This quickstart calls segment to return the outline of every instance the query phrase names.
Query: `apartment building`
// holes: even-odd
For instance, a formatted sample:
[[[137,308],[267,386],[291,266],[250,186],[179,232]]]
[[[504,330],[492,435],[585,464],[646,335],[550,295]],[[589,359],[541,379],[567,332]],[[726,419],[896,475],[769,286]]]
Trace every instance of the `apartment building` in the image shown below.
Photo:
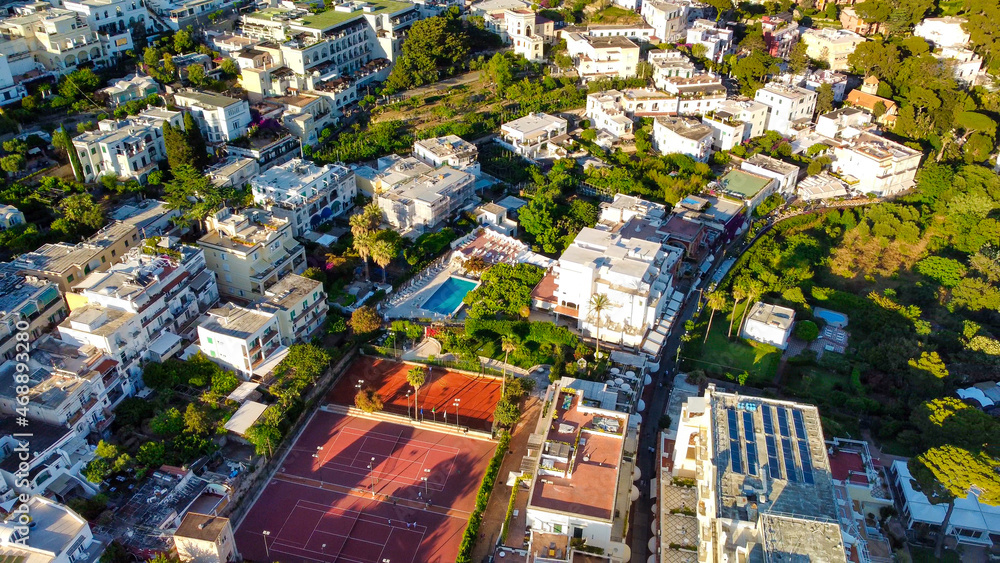
[[[223,208],[206,219],[206,234],[198,240],[198,246],[204,250],[207,265],[217,276],[220,294],[250,299],[263,297],[268,288],[290,273],[302,273],[306,267],[305,252],[303,246],[293,238],[291,222],[259,209],[246,209],[237,214],[228,208]]]
[[[502,125],[500,143],[526,159],[532,160],[546,155],[548,143],[557,137],[566,135],[568,123],[565,119],[543,113],[533,113]]]
[[[662,87],[664,80],[672,77],[689,78],[696,74],[696,67],[684,54],[679,51],[665,51],[657,49],[649,52],[647,59],[653,68],[653,78],[654,84],[658,87]]]
[[[810,201],[830,199],[841,197],[846,197],[850,195],[847,184],[841,180],[832,176],[825,172],[804,178],[797,186],[797,196],[804,201]]]
[[[151,95],[159,94],[159,84],[151,77],[137,74],[129,75],[122,79],[114,81],[109,87],[98,90],[97,94],[105,96],[112,107],[117,107],[130,101],[144,99]]]
[[[80,14],[92,30],[96,31],[104,49],[113,58],[121,58],[127,51],[136,49],[132,34],[133,29],[145,30],[151,22],[146,23],[149,17],[144,0],[63,0],[62,7]]]
[[[821,28],[817,29],[808,29],[802,32],[801,39],[807,46],[806,53],[810,58],[827,62],[833,71],[843,71],[848,70],[849,66],[848,58],[858,45],[866,41],[861,35],[844,29],[830,28]]]
[[[586,383],[566,377],[547,388],[545,406],[530,440],[539,445],[529,449],[524,461],[531,466],[526,513],[526,525],[530,534],[528,549],[535,561],[574,561],[600,549],[604,560],[613,563],[623,563],[630,560],[630,550],[626,543],[626,520],[629,513],[635,429],[629,426],[629,414],[615,409],[617,393],[592,391]]]
[[[818,91],[823,84],[830,85],[834,98],[834,102],[842,102],[846,96],[847,76],[839,72],[828,70],[818,70],[804,77],[800,85],[810,90]]]
[[[341,215],[352,207],[357,191],[354,172],[339,164],[329,164],[319,167],[309,161],[294,159],[284,164],[273,167],[251,179],[250,184],[255,203],[275,216],[289,222],[293,236],[300,236],[321,223]]]
[[[155,20],[162,25],[159,26],[176,32],[189,26],[200,27],[210,22],[209,15],[223,8],[224,0],[148,0],[150,12],[161,16]]]
[[[763,154],[755,154],[741,163],[741,169],[764,177],[773,179],[776,183],[776,189],[787,196],[795,193],[795,189],[801,169],[797,166]]]
[[[702,117],[702,124],[706,125],[711,128],[712,144],[713,149],[718,150],[730,150],[735,146],[741,144],[747,136],[746,132],[747,124],[727,112],[719,110],[719,111],[708,113]]]
[[[567,44],[568,55],[573,59],[578,75],[585,81],[601,78],[629,78],[636,75],[638,66],[640,49],[638,45],[629,39],[621,36],[599,37],[577,33],[564,34]]]
[[[733,31],[719,27],[718,23],[712,20],[698,19],[687,31],[686,42],[691,45],[698,44],[706,48],[705,57],[720,63],[723,57],[733,52]]]
[[[678,95],[664,92],[651,88],[632,88],[620,91],[620,96],[614,95],[609,91],[604,93],[614,96],[627,117],[634,119],[642,117],[671,116],[678,114],[680,99]]]
[[[99,122],[97,130],[83,133],[72,139],[73,146],[79,157],[85,181],[94,183],[102,176],[111,175],[124,179],[134,179],[145,185],[149,173],[159,168],[159,163],[167,159],[162,125],[169,122],[172,126],[183,128],[183,113],[159,108],[155,114],[145,112],[137,116],[122,120],[105,119]]]
[[[786,85],[778,83],[768,83],[765,87],[758,90],[755,95],[755,100],[769,107],[767,129],[775,131],[785,136],[793,137],[798,129],[812,121],[817,99],[817,93],[801,87]]]
[[[89,482],[82,475],[82,471],[94,457],[93,450],[83,435],[63,425],[54,425],[35,420],[30,421],[30,450],[24,460],[19,450],[20,440],[16,435],[22,433],[24,429],[16,424],[16,417],[6,417],[0,424],[0,502],[9,503],[22,494],[34,495],[39,494],[65,499],[77,494],[85,496],[97,494],[100,490],[99,486]],[[27,472],[22,465],[26,464]]]
[[[384,219],[395,228],[405,231],[416,230],[420,232],[430,229],[444,222],[463,209],[471,209],[475,202],[475,178],[471,174],[446,166],[413,178],[389,190],[383,191],[376,196],[375,201],[383,213]]]
[[[22,81],[15,78],[14,70],[11,65],[12,56],[0,51],[0,106],[6,106],[17,102],[27,95],[27,90]],[[32,66],[36,65],[28,52],[13,53],[22,60],[30,61]],[[19,43],[23,44],[23,40]]]
[[[615,90],[609,90],[588,95],[585,115],[590,120],[593,128],[615,139],[632,134],[634,122],[626,114],[621,103],[622,92]]]
[[[915,36],[921,37],[932,43],[935,48],[964,48],[968,46],[971,36],[969,32],[964,29],[968,19],[952,16],[933,18],[926,18],[914,27],[913,32]]]
[[[861,553],[867,551],[872,560],[892,560],[892,550],[880,527],[870,525],[884,508],[893,507],[894,503],[888,480],[882,470],[881,462],[871,454],[867,441],[836,437],[826,443],[836,498],[849,501],[846,506],[838,502],[841,525],[855,541],[845,547]]]
[[[568,26],[560,30],[559,35],[562,37],[570,33],[578,33],[595,37],[607,37],[618,36],[627,38],[637,43],[648,43],[654,36],[654,31],[652,26],[642,23],[636,24],[574,25]]]
[[[180,560],[186,563],[225,563],[242,559],[237,550],[232,527],[229,519],[221,516],[188,512],[184,517],[173,535],[174,545],[178,553]]]
[[[103,431],[110,423],[112,406],[104,382],[106,378],[114,378],[115,361],[100,351],[92,348],[82,349],[76,344],[62,341],[50,335],[46,335],[32,343],[27,362],[9,360],[0,365],[0,413],[6,416],[22,415],[30,420],[71,429],[78,435],[85,435],[93,431]],[[28,402],[25,406],[18,398],[26,394],[18,391],[26,392]],[[27,382],[19,382],[15,377],[27,375]],[[28,369],[27,373],[23,371],[24,364]]]
[[[18,514],[11,514],[6,521],[0,523],[0,549],[9,557],[34,563],[95,563],[104,551],[104,543],[95,541],[88,522],[70,508],[44,497],[35,495],[26,502],[32,525],[28,527],[18,522]]]
[[[21,275],[19,266],[9,263],[0,263],[0,361],[15,359],[18,333],[26,332],[35,340],[66,316],[67,309],[58,285],[52,282],[32,276]],[[26,330],[23,323],[27,323]]]
[[[821,115],[816,118],[815,133],[833,141],[838,141],[842,138],[852,138],[859,134],[871,123],[870,115],[858,108],[850,107],[845,107]],[[832,142],[828,145],[833,146],[836,142]]]
[[[218,94],[198,91],[189,89],[180,91],[174,95],[174,102],[176,106],[187,109],[192,115],[199,126],[206,141],[211,144],[218,144],[232,141],[247,134],[251,119],[249,103],[245,100],[232,98]]]
[[[200,248],[181,244],[170,244],[167,239],[151,238],[142,247],[133,249],[119,262],[106,271],[91,274],[73,288],[65,297],[71,310],[69,322],[61,324],[59,330],[64,340],[92,345],[119,359],[119,370],[123,375],[134,379],[141,371],[140,361],[162,362],[180,352],[182,339],[193,331],[193,322],[220,298],[215,273],[208,269],[204,253]],[[92,317],[100,320],[72,323],[75,317]],[[120,343],[110,333],[116,333],[125,344]]]
[[[260,172],[259,165],[255,159],[231,155],[223,159],[218,163],[206,169],[205,173],[215,186],[243,188]]]
[[[449,136],[430,138],[416,141],[413,147],[413,156],[436,168],[447,166],[467,172],[476,176],[480,174],[480,166],[478,160],[478,150],[477,146],[462,139],[456,135],[447,135]]]
[[[577,328],[587,336],[597,335],[597,320],[590,306],[593,295],[604,294],[612,305],[600,320],[600,336],[603,341],[620,343],[626,346],[638,346],[648,330],[658,322],[670,300],[675,276],[684,252],[681,248],[667,243],[669,236],[664,229],[668,221],[667,210],[661,205],[619,194],[611,204],[602,204],[601,221],[596,228],[583,228],[560,257],[557,264],[532,294],[537,307],[577,320]]]
[[[262,309],[272,313],[277,317],[282,344],[289,346],[297,342],[305,342],[324,325],[329,308],[325,291],[322,283],[296,274],[290,274],[265,291],[265,299],[261,305]]]
[[[680,117],[657,117],[653,123],[652,140],[653,148],[663,154],[672,154],[677,153],[684,154],[700,162],[706,162],[712,153],[713,139],[713,128],[694,118]]]
[[[393,154],[378,159],[375,168],[367,167],[356,167],[355,172],[358,186],[358,190],[366,196],[374,198],[377,194],[396,189],[409,181],[422,175],[431,173],[435,168],[431,165],[414,156],[404,157]]]
[[[101,68],[110,62],[109,54],[96,30],[92,29],[83,15],[74,11],[54,7],[45,3],[39,2],[23,7],[20,11],[21,15],[10,17],[0,21],[0,37],[12,44],[3,50],[10,57],[24,58],[22,53],[27,53],[47,71],[59,76],[73,72],[79,64],[90,63]]]
[[[298,137],[283,127],[275,129],[259,129],[250,137],[241,137],[226,145],[225,149],[228,155],[252,159],[258,163],[259,170],[263,172],[275,166],[288,162],[294,158],[302,156],[302,146]]]
[[[914,178],[922,156],[921,152],[869,132],[863,132],[850,142],[834,148],[834,161],[832,169],[842,177],[854,190],[867,194],[882,196],[892,195],[911,188],[914,184]]]
[[[740,169],[733,169],[724,175],[717,183],[718,191],[722,194],[732,199],[743,202],[747,209],[751,211],[770,195],[777,191],[778,183],[774,178]]]
[[[772,56],[787,59],[793,46],[798,42],[800,34],[799,23],[792,21],[790,15],[785,17],[764,15],[762,19],[762,31],[767,51]]]
[[[317,146],[321,132],[325,129],[336,125],[341,112],[334,104],[334,98],[314,93],[302,93],[294,96],[282,96],[268,99],[268,101],[275,102],[284,106],[284,112],[281,119],[287,130],[298,138],[301,145]]]
[[[687,24],[687,5],[680,2],[668,2],[661,0],[641,0],[640,13],[645,21],[653,28],[653,35],[662,42],[670,42],[679,41],[684,38]]]
[[[199,347],[203,353],[224,368],[235,371],[242,379],[263,378],[274,368],[287,353],[287,347],[282,346],[278,316],[264,309],[242,307],[229,302],[219,307],[209,310],[206,317],[198,326]]]
[[[847,7],[840,10],[839,19],[843,29],[866,37],[875,34],[885,34],[886,23],[882,22],[867,21],[857,14],[853,7]]]
[[[410,26],[422,17],[420,8],[413,3],[393,0],[373,0],[365,2],[353,0],[335,4],[327,10],[316,15],[301,7],[270,7],[241,17],[241,28],[244,34],[252,38],[275,41],[280,45],[281,61],[274,61],[278,65],[283,65],[296,75],[307,75],[317,71],[322,77],[347,79],[361,86],[375,80],[383,80],[389,73],[388,63],[372,73],[369,64],[380,60],[391,64],[400,56],[402,42]]]
[[[144,199],[133,204],[123,204],[112,210],[109,215],[109,219],[135,225],[144,238],[148,238],[167,234],[174,229],[173,219],[180,216],[180,210],[168,207],[168,203],[155,199]]]
[[[727,93],[720,76],[710,73],[700,73],[689,77],[662,77],[657,85],[665,91],[678,97],[677,114],[682,115],[701,115],[716,110],[727,98]]]
[[[720,392],[711,384],[703,395],[687,398],[678,417],[674,443],[664,441],[664,447],[673,447],[661,470],[660,553],[664,561],[685,556],[712,563],[738,560],[757,553],[764,560],[788,559],[847,563],[845,540],[838,521],[837,505],[819,414],[816,406]],[[670,510],[678,498],[689,499],[694,512]],[[677,484],[676,478],[695,480],[694,488]]]
[[[744,136],[743,141],[765,134],[767,130],[768,106],[755,101],[746,99],[747,100],[725,100],[720,102],[717,107],[716,112],[720,114],[724,113],[746,124],[744,131]]]
[[[13,263],[17,267],[26,275],[50,281],[58,285],[60,292],[68,292],[72,286],[94,271],[102,271],[107,269],[131,248],[141,243],[136,226],[123,222],[115,222],[106,226],[84,241],[75,245],[65,243],[47,244],[41,246],[35,251],[20,255]]]

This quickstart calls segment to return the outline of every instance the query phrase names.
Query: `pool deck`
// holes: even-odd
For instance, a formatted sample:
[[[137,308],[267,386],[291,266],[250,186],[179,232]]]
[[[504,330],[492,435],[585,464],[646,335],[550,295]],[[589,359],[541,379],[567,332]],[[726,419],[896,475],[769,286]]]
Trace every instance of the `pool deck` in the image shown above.
[[[449,317],[421,307],[457,270],[449,265],[439,272],[432,278],[424,283],[418,288],[409,290],[413,292],[404,300],[398,304],[389,308],[386,313],[389,318],[426,319],[445,319]]]

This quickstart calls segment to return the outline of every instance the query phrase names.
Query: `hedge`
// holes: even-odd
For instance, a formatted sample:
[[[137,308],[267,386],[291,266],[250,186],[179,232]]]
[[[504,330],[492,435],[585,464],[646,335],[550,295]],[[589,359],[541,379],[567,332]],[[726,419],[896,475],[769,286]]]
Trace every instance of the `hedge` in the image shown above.
[[[474,337],[478,336],[483,332],[489,332],[501,335],[516,336],[522,340],[533,341],[542,344],[560,344],[573,348],[579,343],[578,337],[567,328],[558,326],[548,321],[538,321],[534,322],[502,320],[476,319],[466,319],[465,329],[467,334]]]
[[[482,516],[486,508],[503,460],[510,443],[510,434],[506,431],[502,431],[495,453],[491,460],[483,477],[477,495],[474,509],[471,514],[461,542],[459,552],[455,563],[472,563],[472,552],[475,547],[482,521]]]

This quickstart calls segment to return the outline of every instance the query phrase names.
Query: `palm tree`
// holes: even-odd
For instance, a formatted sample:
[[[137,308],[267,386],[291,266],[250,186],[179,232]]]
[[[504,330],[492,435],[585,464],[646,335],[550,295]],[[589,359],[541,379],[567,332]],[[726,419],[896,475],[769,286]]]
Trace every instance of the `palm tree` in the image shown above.
[[[372,242],[370,253],[373,260],[382,270],[383,274],[383,282],[387,282],[386,268],[396,256],[398,250],[395,244],[391,241],[383,239],[377,239]]]
[[[417,405],[419,405],[418,396],[419,388],[426,382],[426,373],[425,368],[417,366],[410,369],[407,373],[407,381],[414,389],[414,398],[415,412],[417,412]]]
[[[706,298],[707,304],[711,309],[710,317],[703,342],[707,342],[708,337],[710,333],[711,327],[716,311],[723,309],[728,305],[728,300],[726,294],[720,291],[714,291],[707,294]]]
[[[370,280],[370,273],[368,259],[371,254],[375,242],[374,233],[367,231],[354,235],[353,244],[354,249],[358,252],[359,257],[363,260],[366,280]]]
[[[606,294],[597,293],[593,295],[589,303],[591,313],[595,318],[595,324],[596,328],[595,337],[596,343],[595,358],[599,359],[600,334],[600,330],[602,323],[602,314],[611,307],[611,303]]]
[[[734,302],[732,313],[730,316],[730,323],[727,338],[731,338],[732,330],[736,314],[736,310],[739,303],[748,297],[747,291],[741,280],[737,280],[732,287],[732,295]]]
[[[740,327],[742,328],[745,318],[751,307],[751,302],[755,300],[759,295],[763,293],[764,289],[763,283],[755,279],[748,279],[745,287],[747,298],[747,305],[744,309],[741,319]]]
[[[505,354],[505,358],[504,362],[503,371],[502,389],[501,398],[505,397],[506,371],[508,358],[511,352],[516,351],[517,347],[516,342],[509,337],[505,336],[502,339],[501,346],[502,350]]]

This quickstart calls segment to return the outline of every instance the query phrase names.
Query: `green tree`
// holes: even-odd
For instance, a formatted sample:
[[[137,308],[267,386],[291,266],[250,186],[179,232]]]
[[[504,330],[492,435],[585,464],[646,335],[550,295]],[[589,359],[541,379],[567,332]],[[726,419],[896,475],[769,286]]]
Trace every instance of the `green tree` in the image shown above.
[[[195,155],[187,137],[184,131],[178,128],[173,127],[169,122],[165,122],[163,126],[164,141],[168,163],[171,169],[176,169],[185,165],[194,166],[195,162]]]
[[[908,363],[910,367],[917,371],[929,374],[938,379],[943,379],[947,377],[949,373],[947,368],[936,351],[928,352],[921,352],[920,358],[910,359]]]
[[[804,42],[800,41],[795,43],[789,52],[788,63],[788,71],[794,74],[800,74],[808,70],[810,63],[810,59],[807,54],[807,46]]]
[[[714,319],[714,315],[717,311],[726,309],[729,305],[728,297],[723,291],[712,291],[706,295],[706,304],[711,310],[711,311],[703,342],[707,342],[710,332],[712,323]]]
[[[210,434],[214,429],[215,425],[207,409],[194,403],[189,403],[184,414],[184,423],[186,432],[196,434]]]
[[[173,40],[173,44],[174,52],[179,55],[187,53],[195,49],[195,44],[190,31],[181,29],[174,33]]]
[[[867,77],[873,75],[881,79],[891,79],[900,63],[901,57],[899,50],[895,45],[878,41],[867,41],[858,45],[848,58],[848,62],[853,68],[856,73]]]
[[[183,120],[184,126],[184,133],[192,154],[193,164],[199,170],[203,170],[208,162],[208,157],[207,146],[200,127],[190,112],[185,112]]]
[[[77,181],[84,181],[85,177],[83,171],[82,165],[72,143],[70,135],[65,126],[61,126],[53,135],[53,145],[66,151]]]
[[[282,379],[292,376],[314,383],[326,370],[329,366],[331,359],[330,355],[323,349],[312,344],[295,344],[290,347],[286,356],[274,370],[275,378]]]
[[[20,154],[11,154],[0,158],[0,168],[9,174],[14,174],[22,170],[26,167],[26,158]]]
[[[381,397],[376,391],[369,389],[360,389],[355,396],[355,406],[365,412],[370,413],[381,411],[384,407],[383,401]]]
[[[351,317],[350,324],[355,333],[359,335],[365,335],[370,334],[380,329],[382,324],[382,317],[374,308],[367,306],[362,306],[353,311]]]
[[[738,280],[732,284],[731,292],[734,304],[730,316],[730,323],[727,338],[731,338],[733,325],[736,315],[736,310],[739,303],[748,298],[748,293],[744,285],[740,279],[736,279]]]
[[[834,104],[834,93],[831,85],[827,83],[822,83],[817,91],[816,114],[821,115],[833,110]]]
[[[102,208],[93,201],[93,197],[88,193],[82,193],[68,196],[62,199],[57,207],[61,217],[51,224],[54,230],[61,231],[72,237],[77,237],[95,231],[104,225],[105,221]]]
[[[461,20],[450,15],[427,18],[415,22],[408,31],[407,40],[403,45],[402,52],[386,82],[386,88],[391,92],[436,82],[442,73],[449,76],[455,73],[469,53],[468,36],[461,28]]]
[[[518,404],[504,397],[497,404],[494,413],[494,419],[499,425],[511,428],[516,425],[520,417],[520,409]]]
[[[507,368],[510,353],[517,350],[517,342],[508,336],[503,336],[501,339],[501,350],[505,353],[502,374],[502,384],[501,397],[506,396]]]
[[[382,271],[383,282],[387,283],[387,267],[398,254],[399,250],[398,242],[384,237],[381,238],[375,237],[371,245],[370,252],[372,260],[377,264]]]
[[[814,341],[819,335],[819,328],[814,322],[807,320],[803,320],[795,323],[794,336],[799,339],[808,342]]]
[[[467,312],[469,318],[482,319],[502,317],[519,319],[525,317],[531,302],[531,291],[541,281],[545,271],[534,265],[524,263],[515,265],[505,264],[494,265],[480,275],[480,285],[466,295],[463,301],[468,305]]]
[[[224,61],[220,64],[220,68],[223,74],[230,77],[237,77],[242,73],[238,65],[234,59],[228,57],[223,60]]]
[[[184,431],[185,425],[184,415],[176,408],[171,408],[157,414],[150,422],[150,427],[153,432],[159,435],[170,437],[175,436]]]
[[[962,263],[952,259],[933,255],[919,261],[915,266],[916,271],[922,275],[927,277],[946,287],[955,287],[960,283],[967,273],[967,269]]]
[[[762,50],[755,50],[745,57],[738,59],[732,68],[732,75],[740,81],[740,89],[742,94],[749,97],[753,97],[758,89],[762,87],[766,78],[779,72],[778,59],[772,57]]]
[[[136,461],[149,468],[157,468],[168,462],[167,445],[164,441],[147,441],[141,445],[136,456]]]
[[[206,73],[204,67],[198,64],[194,64],[187,67],[187,80],[192,84],[196,86],[201,86],[204,82],[206,78]]]
[[[600,359],[600,332],[604,319],[604,313],[612,307],[612,303],[606,294],[600,293],[595,293],[591,298],[588,304],[589,308],[589,316],[593,317],[593,321],[595,325],[595,341],[596,345],[595,350],[595,357]]]
[[[409,369],[406,376],[408,384],[414,388],[414,401],[415,409],[422,414],[422,410],[419,405],[419,388],[426,383],[426,372],[425,368],[417,366]]]
[[[189,164],[183,164],[177,167],[172,167],[174,178],[164,186],[164,198],[170,208],[180,210],[184,221],[200,221],[213,212],[223,203],[222,193],[212,184],[210,179],[193,166]]]

